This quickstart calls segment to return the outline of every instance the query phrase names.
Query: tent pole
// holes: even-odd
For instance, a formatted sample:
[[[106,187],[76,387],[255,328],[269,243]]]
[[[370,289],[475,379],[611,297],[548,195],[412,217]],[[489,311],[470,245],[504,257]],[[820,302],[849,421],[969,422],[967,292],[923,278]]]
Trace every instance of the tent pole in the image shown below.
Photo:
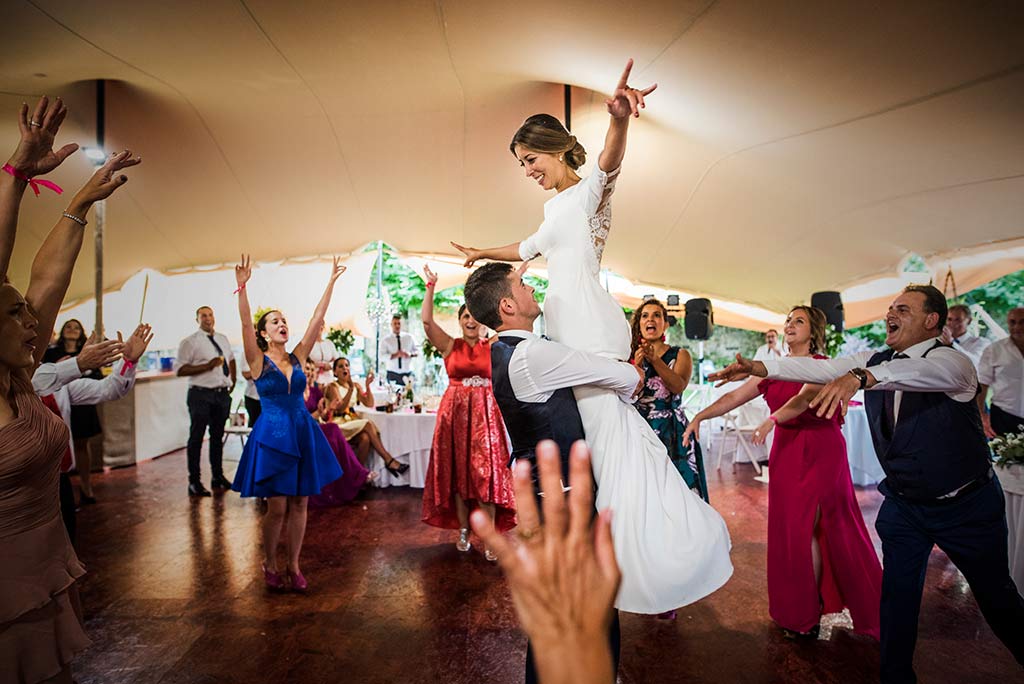
[[[571,86],[568,84],[564,84],[564,121],[566,130],[571,133]]]
[[[379,240],[377,244],[376,281],[376,297],[378,302],[383,302],[382,294],[383,286],[383,278],[382,274],[383,264],[383,242]],[[376,342],[375,365],[376,374],[380,379],[380,331],[381,321],[379,315],[376,324]]]
[[[94,258],[95,282],[94,286],[95,306],[95,320],[94,329],[99,339],[104,339],[103,302],[103,255],[105,216],[105,200],[100,200],[95,204],[94,221]],[[103,151],[105,140],[105,81],[99,78],[96,82],[96,142],[99,149]]]

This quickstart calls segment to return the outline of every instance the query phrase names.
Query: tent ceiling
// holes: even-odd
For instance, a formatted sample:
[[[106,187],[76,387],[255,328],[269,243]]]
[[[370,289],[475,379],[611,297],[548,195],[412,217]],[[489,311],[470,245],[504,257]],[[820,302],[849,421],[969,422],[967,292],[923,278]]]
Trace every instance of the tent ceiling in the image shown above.
[[[107,149],[137,149],[145,161],[108,208],[106,285],[121,283],[144,266],[160,270],[231,261],[243,248],[261,260],[350,250],[379,238],[409,252],[451,253],[448,241],[501,244],[527,236],[541,220],[544,196],[524,178],[506,148],[512,133],[525,116],[541,111],[562,115],[562,83],[573,84],[573,128],[596,161],[606,124],[602,101],[629,54],[636,58],[635,84],[660,83],[641,120],[635,122],[615,202],[614,227],[604,266],[633,279],[783,311],[816,290],[838,289],[895,271],[908,250],[933,258],[1024,236],[1024,3],[923,1],[865,5],[859,2],[652,1],[627,7],[609,0],[584,3],[414,2],[351,3],[202,0],[132,3],[121,0],[3,0],[0,106],[10,122],[0,127],[0,145],[14,146],[13,112],[21,101],[42,94],[63,95],[73,109],[63,138],[90,143],[94,132],[94,79],[107,79]],[[24,286],[32,255],[65,199],[27,197],[11,277]],[[79,154],[53,176],[72,192],[89,171]],[[69,296],[91,292],[91,245],[86,246]]]

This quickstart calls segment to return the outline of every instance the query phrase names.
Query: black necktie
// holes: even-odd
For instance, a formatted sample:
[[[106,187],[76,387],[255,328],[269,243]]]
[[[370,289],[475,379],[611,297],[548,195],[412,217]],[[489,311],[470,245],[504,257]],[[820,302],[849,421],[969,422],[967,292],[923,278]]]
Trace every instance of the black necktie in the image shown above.
[[[894,432],[895,424],[895,390],[885,390],[883,398],[883,427],[888,438],[891,438]],[[906,354],[898,353],[893,355],[892,360],[909,358]]]
[[[229,376],[229,368],[223,353],[222,349],[215,339],[214,335],[208,334],[207,336],[215,348],[218,354],[222,359],[222,369],[225,376]]]
[[[396,333],[396,340],[398,352],[402,350],[400,333]],[[398,368],[400,372],[402,369],[402,358],[400,354],[398,357]]]

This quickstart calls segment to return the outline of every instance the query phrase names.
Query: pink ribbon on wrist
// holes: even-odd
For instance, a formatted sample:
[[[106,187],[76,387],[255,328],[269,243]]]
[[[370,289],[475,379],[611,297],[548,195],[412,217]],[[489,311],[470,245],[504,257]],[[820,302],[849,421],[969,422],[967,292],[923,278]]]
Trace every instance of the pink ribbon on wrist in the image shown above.
[[[136,363],[124,357],[122,368],[119,375],[123,376],[132,368],[136,365]]]
[[[239,293],[246,288],[245,284],[241,284],[232,294],[239,294]]]
[[[5,164],[2,168],[2,170],[20,180],[26,181],[32,189],[37,197],[40,195],[40,191],[39,186],[45,187],[60,195],[63,191],[61,187],[50,181],[33,178],[19,171],[10,164]]]

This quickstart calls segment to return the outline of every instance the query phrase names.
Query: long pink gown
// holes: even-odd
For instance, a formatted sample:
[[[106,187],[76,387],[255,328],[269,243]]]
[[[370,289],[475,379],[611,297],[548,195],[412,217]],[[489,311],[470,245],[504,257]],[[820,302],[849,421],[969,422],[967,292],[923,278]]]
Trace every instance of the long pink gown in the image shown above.
[[[809,632],[818,623],[822,614],[840,612],[845,607],[849,608],[855,631],[879,638],[881,577],[881,565],[871,542],[855,496],[839,414],[830,419],[819,418],[810,410],[798,417],[777,426],[770,457],[767,575],[770,616],[782,627],[799,632]],[[773,413],[799,392],[802,384],[766,379],[758,386]],[[821,512],[817,535],[822,557],[822,571],[820,588],[815,582],[811,549],[815,515],[819,507]]]

